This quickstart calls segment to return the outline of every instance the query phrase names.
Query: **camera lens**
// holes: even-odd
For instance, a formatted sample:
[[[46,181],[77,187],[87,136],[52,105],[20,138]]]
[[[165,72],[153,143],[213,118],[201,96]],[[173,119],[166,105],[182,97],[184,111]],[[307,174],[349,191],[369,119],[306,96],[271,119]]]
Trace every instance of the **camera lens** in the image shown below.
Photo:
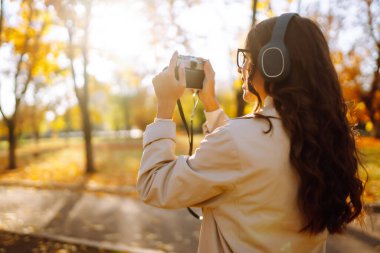
[[[195,69],[197,66],[197,62],[195,61],[191,61],[190,63],[190,67],[191,69]]]

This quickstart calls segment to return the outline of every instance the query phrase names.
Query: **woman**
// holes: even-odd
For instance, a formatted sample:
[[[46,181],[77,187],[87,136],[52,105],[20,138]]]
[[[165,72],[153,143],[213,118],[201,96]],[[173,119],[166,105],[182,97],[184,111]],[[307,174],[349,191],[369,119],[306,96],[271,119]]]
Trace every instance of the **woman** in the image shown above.
[[[238,63],[243,82],[244,100],[250,102],[255,95],[260,101],[253,115],[231,120],[227,118],[216,99],[214,89],[214,72],[210,63],[204,63],[205,77],[203,90],[198,93],[205,109],[207,134],[193,156],[175,156],[175,124],[171,120],[176,101],[184,91],[184,71],[181,67],[179,82],[175,79],[174,74],[177,52],[173,55],[168,69],[157,75],[153,80],[158,103],[157,119],[146,128],[143,142],[144,148],[137,185],[142,200],[151,205],[164,208],[202,207],[204,217],[201,232],[198,252],[325,252],[326,234],[342,232],[347,224],[357,217],[362,211],[361,197],[364,187],[358,176],[358,157],[352,131],[346,119],[346,109],[336,72],[330,59],[328,46],[319,27],[310,20],[296,15],[289,21],[284,39],[290,61],[291,68],[285,80],[274,82],[265,81],[262,71],[257,71],[259,51],[270,40],[277,18],[268,19],[253,27],[247,36],[245,49],[239,51]]]

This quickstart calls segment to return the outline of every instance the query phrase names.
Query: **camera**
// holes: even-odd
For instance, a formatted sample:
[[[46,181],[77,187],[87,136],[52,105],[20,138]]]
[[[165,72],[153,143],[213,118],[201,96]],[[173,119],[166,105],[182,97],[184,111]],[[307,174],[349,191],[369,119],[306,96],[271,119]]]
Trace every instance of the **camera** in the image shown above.
[[[204,68],[204,64],[205,60],[204,59],[199,57],[189,56],[179,55],[177,61],[175,71],[175,76],[178,81],[179,79],[178,69],[181,63],[182,63],[185,69],[186,84],[186,88],[197,89],[202,89],[203,87],[203,81],[205,77]]]

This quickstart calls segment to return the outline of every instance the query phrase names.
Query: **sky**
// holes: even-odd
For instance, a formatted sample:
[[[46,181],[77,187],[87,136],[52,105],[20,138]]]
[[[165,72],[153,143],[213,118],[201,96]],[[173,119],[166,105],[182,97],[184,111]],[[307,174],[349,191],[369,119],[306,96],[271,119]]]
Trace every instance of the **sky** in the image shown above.
[[[157,8],[150,14],[142,0],[133,4],[127,3],[118,5],[104,4],[94,9],[93,28],[98,31],[92,33],[91,40],[93,47],[117,56],[114,62],[105,63],[104,59],[98,57],[99,64],[94,65],[94,72],[99,74],[100,79],[107,80],[107,76],[112,79],[108,71],[101,71],[101,67],[111,68],[118,64],[119,60],[123,67],[141,69],[145,72],[153,74],[158,72],[168,63],[172,54],[176,49],[181,54],[199,56],[210,60],[215,70],[217,79],[221,86],[229,85],[237,76],[234,58],[235,49],[243,46],[245,35],[251,24],[251,0],[235,1],[206,0],[202,4],[187,8],[178,4],[174,6],[175,22],[181,27],[188,38],[191,48],[186,48],[176,36],[176,28],[170,25],[167,1],[162,4],[157,4]],[[273,1],[272,7],[279,13],[286,11],[288,0]],[[152,33],[155,28],[154,23],[160,23],[167,25],[163,31],[157,29]],[[149,85],[152,76],[148,75],[144,80],[143,85]],[[297,7],[297,0],[291,4],[291,10],[295,11]],[[150,41],[156,41],[153,45]]]
[[[114,73],[129,68],[144,74],[142,85],[150,86],[152,77],[167,65],[173,52],[177,50],[180,54],[197,56],[210,60],[216,73],[217,88],[225,89],[231,88],[233,82],[238,76],[235,63],[236,48],[244,47],[245,34],[250,30],[252,15],[251,0],[203,0],[191,7],[184,6],[183,1],[175,1],[173,11],[174,21],[182,30],[190,44],[190,48],[183,45],[183,41],[176,36],[177,29],[171,25],[168,1],[154,0],[150,1],[132,1],[104,1],[93,8],[93,15],[90,40],[93,50],[90,70],[100,81],[113,83],[115,77]],[[272,0],[271,4],[274,13],[278,15],[284,12],[297,12],[299,6],[301,9],[317,2],[322,10],[327,9],[329,0],[302,0],[300,7],[299,4],[300,0]],[[259,22],[268,17],[258,13],[257,18]],[[146,2],[151,4],[150,9]],[[103,52],[105,57],[100,56]]]
[[[216,90],[232,89],[232,83],[238,76],[235,64],[235,57],[236,49],[244,46],[244,40],[251,24],[251,0],[204,0],[190,8],[186,7],[181,1],[175,1],[172,18],[170,15],[168,1],[153,0],[149,1],[101,1],[97,0],[93,9],[90,30],[90,56],[89,73],[97,78],[100,82],[109,84],[114,92],[119,92],[116,84],[118,74],[127,71],[135,72],[142,76],[141,86],[151,87],[151,79],[167,65],[172,54],[176,50],[181,54],[199,56],[210,60],[216,73]],[[44,95],[46,99],[55,97],[65,93],[69,93],[69,99],[59,108],[59,112],[64,112],[65,107],[76,103],[70,79],[57,85],[55,89]],[[284,12],[297,12],[299,0],[272,0],[271,5],[275,14],[278,15]],[[2,85],[1,96],[0,100],[7,114],[12,112],[13,105],[11,93],[12,85]],[[318,3],[322,10],[328,7],[328,0],[302,0],[301,11],[309,5]],[[48,39],[67,39],[66,31],[61,28],[56,28],[51,31]],[[189,46],[184,46],[183,38],[177,35],[178,29],[171,24],[171,19],[180,27],[188,42]],[[0,55],[2,59],[9,53],[6,49],[0,49]],[[17,5],[8,5],[8,11],[13,12],[17,11]],[[33,97],[30,91],[26,98],[26,102],[33,103]],[[63,57],[59,60],[63,66],[68,64],[68,60]],[[83,8],[79,7],[76,9],[77,15],[83,15]],[[263,20],[267,17],[258,13],[258,21]],[[1,76],[3,84],[12,83]],[[80,61],[75,64],[79,70]],[[0,66],[5,63],[0,61]]]

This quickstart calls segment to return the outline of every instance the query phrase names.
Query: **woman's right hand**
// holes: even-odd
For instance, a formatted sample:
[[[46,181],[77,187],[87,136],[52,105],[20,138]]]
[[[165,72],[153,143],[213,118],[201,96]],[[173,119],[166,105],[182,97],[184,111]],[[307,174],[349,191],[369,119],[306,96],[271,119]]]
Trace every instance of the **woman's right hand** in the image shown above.
[[[208,60],[204,62],[204,67],[205,77],[203,83],[203,89],[199,91],[198,95],[204,106],[205,111],[208,112],[214,111],[218,109],[219,108],[219,104],[216,98],[215,93],[215,73],[209,60]]]

